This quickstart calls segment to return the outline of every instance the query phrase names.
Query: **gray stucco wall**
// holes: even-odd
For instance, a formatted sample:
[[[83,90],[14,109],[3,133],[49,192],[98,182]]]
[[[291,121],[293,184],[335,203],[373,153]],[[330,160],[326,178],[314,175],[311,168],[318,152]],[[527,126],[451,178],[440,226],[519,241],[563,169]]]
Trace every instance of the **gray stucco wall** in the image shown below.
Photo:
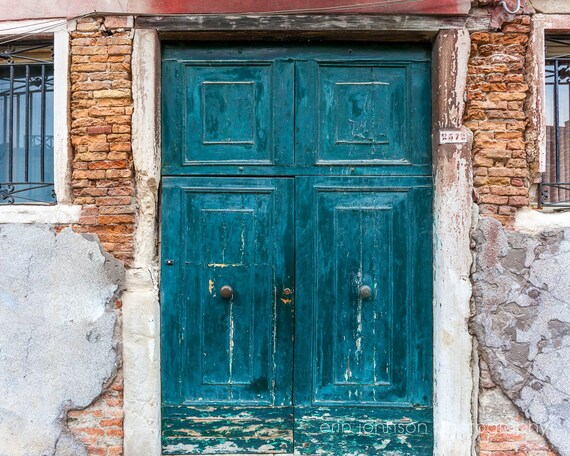
[[[505,230],[495,219],[482,218],[474,235],[476,253],[474,273],[472,277],[475,312],[471,327],[478,340],[481,355],[487,364],[493,381],[513,401],[526,417],[536,423],[549,442],[561,455],[570,456],[570,349],[570,229],[547,231],[534,235]]]
[[[103,255],[97,241],[87,238],[68,229],[56,235],[51,227],[34,225],[0,225],[0,456],[80,456],[86,454],[85,449],[67,430],[64,424],[67,410],[85,408],[97,397],[114,375],[118,364],[117,319],[113,305],[125,272],[121,264]]]

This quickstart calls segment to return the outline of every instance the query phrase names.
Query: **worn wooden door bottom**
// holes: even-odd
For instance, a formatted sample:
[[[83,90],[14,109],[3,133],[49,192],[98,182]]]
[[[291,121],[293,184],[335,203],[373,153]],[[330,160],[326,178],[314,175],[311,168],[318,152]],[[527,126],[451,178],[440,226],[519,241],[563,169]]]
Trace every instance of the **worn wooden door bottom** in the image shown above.
[[[200,454],[226,454],[234,452],[253,454],[280,454],[293,453],[293,408],[276,406],[266,407],[212,406],[208,407],[174,406],[163,408],[162,426],[163,444],[163,455]]]

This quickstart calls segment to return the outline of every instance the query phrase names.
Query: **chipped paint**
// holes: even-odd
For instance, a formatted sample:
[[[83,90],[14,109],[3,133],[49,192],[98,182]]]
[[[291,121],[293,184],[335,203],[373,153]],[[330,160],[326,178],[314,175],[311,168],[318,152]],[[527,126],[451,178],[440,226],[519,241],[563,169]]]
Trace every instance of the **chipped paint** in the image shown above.
[[[182,443],[178,443],[174,445],[166,445],[163,449],[164,453],[173,455],[178,454],[196,454],[197,449],[199,448],[198,445],[186,444]]]
[[[309,409],[300,406],[297,422],[296,437],[296,453],[301,454],[338,454],[347,455],[378,454],[380,450],[382,455],[391,454],[403,455],[431,454],[431,430],[432,424],[429,411],[425,410],[414,411],[413,419],[398,419],[399,412],[394,409],[387,408],[379,412],[369,408],[365,410],[350,410],[340,407],[322,407],[319,411],[314,410],[308,413]],[[322,446],[323,434],[330,445]]]
[[[273,372],[275,372],[278,366],[277,363],[277,329],[275,325],[273,325],[271,330],[272,332],[272,358]],[[273,287],[273,297],[272,314],[274,320],[277,314],[277,292],[276,287]],[[275,393],[276,379],[273,377],[271,380],[272,383],[271,396],[273,403],[275,403]]]
[[[205,447],[204,451],[206,454],[233,453],[240,451],[240,447],[233,442],[229,441],[217,445]]]
[[[388,439],[384,439],[378,444],[374,444],[373,446],[376,451],[385,450],[391,442],[392,441]]]
[[[228,348],[229,354],[229,376],[228,383],[231,385],[233,382],[233,372],[234,350],[234,337],[235,325],[233,312],[234,310],[233,296],[229,303],[229,338],[228,342],[229,344]],[[233,394],[231,386],[229,392],[229,397],[232,398]]]
[[[352,372],[350,368],[350,351],[347,360],[347,365],[344,376],[345,382],[349,382],[349,381],[352,377]],[[352,393],[353,392],[349,391],[349,398]]]
[[[409,443],[406,435],[397,435],[396,437],[401,445],[405,446],[411,449],[412,449],[412,445]]]
[[[240,454],[265,452],[276,453],[292,452],[292,408],[275,407],[260,413],[259,409],[255,407],[250,408],[238,407],[234,408],[221,406],[205,408],[191,407],[179,407],[167,408],[164,413],[165,424],[163,437],[164,455],[197,454],[214,454],[231,452]],[[203,438],[187,441],[188,437],[198,433]],[[182,410],[187,417],[182,420],[175,419]]]
[[[245,266],[244,264],[240,263],[231,264],[225,263],[208,263],[207,266],[210,267],[221,268],[236,267],[240,267]]]

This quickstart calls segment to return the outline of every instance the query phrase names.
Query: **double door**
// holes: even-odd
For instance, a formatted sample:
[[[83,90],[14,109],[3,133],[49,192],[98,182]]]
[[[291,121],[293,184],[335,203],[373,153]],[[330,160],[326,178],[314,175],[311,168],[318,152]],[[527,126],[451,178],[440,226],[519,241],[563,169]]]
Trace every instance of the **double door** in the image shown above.
[[[162,414],[163,454],[284,453],[341,455],[380,454],[428,455],[432,453],[432,303],[429,49],[402,45],[390,47],[308,46],[228,46],[193,47],[181,44],[165,44],[163,51],[163,165],[161,237]]]

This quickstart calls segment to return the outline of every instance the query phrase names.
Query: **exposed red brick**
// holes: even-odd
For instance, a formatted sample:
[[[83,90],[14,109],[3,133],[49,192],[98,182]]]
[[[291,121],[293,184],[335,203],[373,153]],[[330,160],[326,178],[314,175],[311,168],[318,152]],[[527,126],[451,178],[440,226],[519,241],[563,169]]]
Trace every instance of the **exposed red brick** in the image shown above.
[[[71,184],[74,203],[83,206],[80,221],[72,228],[78,232],[98,235],[102,246],[117,258],[129,265],[132,260],[133,251],[135,216],[134,190],[130,127],[132,111],[130,62],[132,47],[128,17],[108,17],[104,18],[85,18],[78,21],[77,30],[71,34],[71,143],[73,148],[72,173],[73,179]],[[94,404],[82,411],[72,411],[68,413],[68,427],[86,447],[90,456],[120,456],[123,452],[123,381],[120,373],[111,385]],[[113,35],[106,37],[106,30],[115,29]],[[120,317],[120,304],[116,309]]]
[[[473,155],[475,192],[481,212],[494,217],[504,223],[509,224],[513,222],[516,208],[528,204],[529,166],[527,161],[526,146],[524,135],[528,120],[528,115],[524,107],[529,89],[526,79],[526,50],[530,29],[530,17],[521,16],[504,25],[499,32],[476,32],[471,34],[472,45],[468,69],[467,92],[467,101],[464,122],[474,133]]]
[[[101,125],[99,126],[93,126],[87,127],[87,134],[92,135],[111,133],[112,133],[112,126],[108,125]],[[85,119],[92,123],[97,122],[92,119]]]

